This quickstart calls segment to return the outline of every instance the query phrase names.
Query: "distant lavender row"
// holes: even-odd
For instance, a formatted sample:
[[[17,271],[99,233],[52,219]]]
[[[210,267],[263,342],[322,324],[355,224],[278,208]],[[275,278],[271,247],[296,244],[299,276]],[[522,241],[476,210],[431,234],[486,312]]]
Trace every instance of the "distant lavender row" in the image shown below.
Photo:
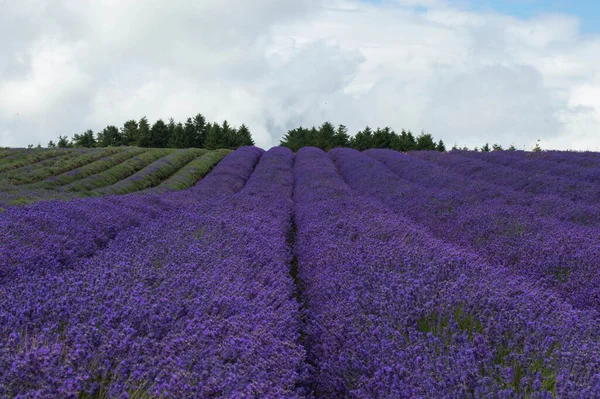
[[[104,157],[119,153],[124,150],[120,148],[103,148],[71,153],[67,156],[57,159],[51,163],[47,161],[32,165],[12,171],[7,174],[7,178],[14,184],[22,184],[38,182],[49,177],[57,175],[87,165]]]
[[[114,184],[144,168],[153,162],[172,153],[172,149],[153,149],[135,156],[100,173],[94,174],[80,180],[74,181],[64,186],[63,189],[68,192],[77,191],[89,191]]]
[[[162,158],[152,163],[141,170],[109,186],[99,188],[94,191],[96,195],[119,194],[129,193],[153,187],[159,184],[165,179],[171,176],[182,167],[194,159],[204,154],[207,150],[195,148],[177,150]]]
[[[463,190],[459,184],[453,184],[453,175],[439,170],[429,171],[426,166],[402,153],[385,150],[371,150],[361,153],[348,149],[337,149],[330,152],[346,182],[358,193],[379,199],[398,213],[428,228],[435,236],[466,248],[471,248],[499,267],[508,267],[516,273],[542,282],[575,307],[582,309],[593,310],[595,314],[600,314],[600,271],[595,265],[599,255],[600,241],[599,230],[565,223],[553,218],[539,216],[515,197],[513,203],[500,196],[496,198],[489,198],[485,190],[478,191],[466,185]]]
[[[528,190],[521,190],[531,178],[533,173],[536,177],[540,173],[533,168],[518,170],[468,157],[462,157],[459,153],[441,154],[436,151],[427,151],[420,153],[411,153],[410,157],[402,156],[403,164],[402,171],[417,169],[422,173],[426,170],[427,179],[436,179],[438,187],[452,185],[452,189],[461,191],[474,189],[480,192],[478,197],[482,198],[501,197],[510,198],[513,204],[527,207],[540,216],[548,216],[563,221],[591,227],[600,227],[600,201],[596,203],[587,203],[556,194],[537,194]],[[447,176],[452,176],[449,182]]]
[[[251,173],[236,170],[236,179],[230,179],[226,171],[215,169],[220,177],[201,181],[200,185],[228,186],[231,197],[178,204],[155,219],[122,233],[103,250],[62,272],[49,275],[47,279],[25,278],[17,285],[0,285],[0,295],[8,300],[0,302],[2,349],[0,353],[0,396],[22,395],[48,397],[164,397],[169,398],[216,397],[299,397],[303,395],[302,382],[306,374],[303,349],[298,343],[300,319],[289,269],[291,253],[286,241],[291,227],[293,177],[292,173],[293,155],[289,150],[277,149],[266,153],[245,186],[237,180]],[[236,155],[261,155],[245,148],[228,155],[228,164],[235,164]],[[164,196],[176,200],[181,194]]]
[[[454,154],[459,154],[470,158],[482,160],[493,164],[506,166],[514,169],[527,170],[531,172],[547,174],[551,176],[571,178],[584,181],[595,182],[600,178],[600,157],[598,153],[592,152],[581,153],[562,151],[555,151],[535,152],[507,151],[487,153],[482,153],[461,151],[451,153]]]
[[[90,163],[66,172],[56,176],[52,176],[41,182],[35,184],[36,187],[53,188],[79,180],[91,175],[97,174],[105,171],[112,167],[124,162],[133,157],[148,151],[146,148],[136,148],[132,147]]]
[[[399,216],[372,198],[355,195],[338,174],[332,161],[321,150],[305,148],[296,153],[295,219],[297,228],[296,243],[299,273],[308,322],[305,341],[309,362],[314,368],[311,381],[317,397],[397,398],[520,397],[594,397],[600,376],[598,326],[596,320],[564,303],[551,294],[484,262],[475,255],[433,238],[409,220]]]
[[[69,154],[75,150],[72,149],[33,149],[29,150],[19,151],[3,158],[2,159],[2,164],[0,164],[0,174],[10,170],[18,168],[48,159],[50,158],[64,156]]]
[[[525,161],[523,166],[519,159],[503,154],[486,153],[479,156],[471,155],[464,152],[452,152],[441,157],[437,154],[420,154],[410,153],[416,157],[424,158],[440,164],[452,162],[452,170],[466,175],[472,179],[482,180],[513,189],[539,195],[550,195],[559,196],[571,200],[595,205],[600,203],[600,186],[594,183],[596,178],[592,176],[588,179],[576,175],[585,168],[575,166],[571,166],[572,172],[566,175],[553,175],[550,170],[529,165]],[[511,168],[500,163],[487,162],[501,157],[510,160]],[[459,164],[454,163],[455,159]],[[470,164],[467,160],[471,160]]]
[[[190,162],[184,166],[170,177],[155,187],[147,191],[155,193],[183,190],[193,186],[195,184],[202,178],[229,153],[232,151],[230,150],[214,150],[203,154]]]

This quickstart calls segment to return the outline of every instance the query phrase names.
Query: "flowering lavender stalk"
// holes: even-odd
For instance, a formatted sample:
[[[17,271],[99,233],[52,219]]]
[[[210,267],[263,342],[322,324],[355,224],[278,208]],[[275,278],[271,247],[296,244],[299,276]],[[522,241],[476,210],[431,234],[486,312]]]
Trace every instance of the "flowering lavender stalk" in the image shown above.
[[[338,173],[331,159],[321,151],[313,148],[304,148],[296,154],[294,195],[299,278],[305,288],[303,294],[307,309],[306,344],[309,362],[314,365],[313,384],[317,396],[370,398],[381,397],[553,397],[593,397],[597,391],[600,347],[598,339],[597,320],[559,300],[549,292],[484,261],[474,254],[431,237],[426,231],[369,196],[356,196]]]

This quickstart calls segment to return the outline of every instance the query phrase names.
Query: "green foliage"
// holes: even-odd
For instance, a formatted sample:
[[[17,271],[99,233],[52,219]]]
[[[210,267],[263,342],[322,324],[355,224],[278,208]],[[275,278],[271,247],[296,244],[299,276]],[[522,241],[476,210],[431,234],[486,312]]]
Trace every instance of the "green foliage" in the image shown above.
[[[152,126],[144,115],[139,122],[132,120],[125,122],[120,130],[115,126],[110,125],[97,134],[97,139],[91,129],[82,134],[75,134],[71,143],[65,135],[59,137],[58,144],[52,141],[48,143],[49,148],[58,147],[62,148],[77,147],[84,147],[133,146],[159,148],[227,148],[234,149],[242,146],[255,145],[248,127],[243,123],[238,130],[226,121],[221,125],[208,122],[202,114],[198,113],[194,118],[188,118],[185,125],[170,118],[167,124],[160,118]]]
[[[211,150],[224,147],[225,143],[223,139],[223,135],[221,133],[221,127],[217,123],[213,123],[208,129],[208,132],[205,144],[205,148]]]
[[[512,143],[508,148],[507,150],[510,151],[516,151],[516,148]]]
[[[485,143],[485,145],[481,147],[481,152],[490,152],[491,150],[488,143]]]
[[[303,127],[298,127],[298,128],[290,130],[285,134],[281,140],[279,145],[289,148],[294,152],[299,150],[300,148],[311,145],[311,131]]]
[[[150,147],[151,138],[150,135],[150,126],[148,121],[145,116],[140,119],[138,126],[137,135],[137,146],[142,147]]]
[[[75,134],[73,138],[73,143],[74,147],[84,147],[91,148],[96,147],[98,143],[97,142],[94,136],[94,132],[91,130],[87,130],[87,131],[80,135],[79,134]]]
[[[368,126],[350,138],[347,127],[340,124],[336,130],[331,122],[325,122],[321,126],[308,129],[302,126],[288,131],[278,145],[290,148],[294,152],[305,146],[311,146],[319,148],[325,151],[338,147],[350,147],[361,151],[371,148],[390,148],[399,151],[407,152],[414,150],[436,150],[440,144],[440,150],[445,152],[445,146],[441,140],[436,144],[433,139],[432,135],[423,132],[417,138],[409,131],[402,130],[400,136],[389,127],[378,128],[374,131]]]
[[[97,144],[101,147],[116,146],[122,145],[122,136],[117,127],[112,125],[108,125],[103,131],[98,134]]]
[[[392,141],[395,134],[389,127],[382,128],[384,129],[377,128],[373,134],[372,141],[372,148],[392,148]]]
[[[239,146],[253,146],[256,144],[255,143],[251,135],[249,128],[244,124],[243,124],[238,128],[237,133],[237,141],[236,145]]]
[[[158,119],[155,123],[151,128],[149,137],[148,146],[155,148],[165,148],[169,141],[169,129],[162,119]]]
[[[121,136],[122,144],[128,146],[137,145],[139,138],[139,130],[137,121],[133,120],[128,120],[130,121],[125,122],[121,130]]]
[[[366,126],[362,131],[357,132],[355,136],[350,139],[350,146],[355,149],[362,151],[373,147],[373,133],[370,127]]]
[[[503,147],[499,144],[493,144],[492,147],[492,151],[503,151]]]
[[[69,140],[67,136],[59,136],[57,144],[58,149],[59,148],[69,148],[73,147],[73,145]]]
[[[446,150],[446,148],[444,142],[440,139],[437,145],[436,146],[436,150],[440,152],[445,152]]]

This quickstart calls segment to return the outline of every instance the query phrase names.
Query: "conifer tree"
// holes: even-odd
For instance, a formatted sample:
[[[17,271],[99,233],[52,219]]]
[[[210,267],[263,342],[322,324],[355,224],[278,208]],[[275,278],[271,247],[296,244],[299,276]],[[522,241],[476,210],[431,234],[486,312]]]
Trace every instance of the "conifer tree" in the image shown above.
[[[112,125],[108,125],[103,131],[98,133],[97,142],[99,147],[117,146],[121,145],[121,136],[119,131],[117,127]]]
[[[436,147],[436,150],[440,152],[445,152],[446,150],[444,142],[440,139]]]
[[[193,119],[194,133],[193,139],[190,146],[200,148],[204,147],[207,135],[208,125],[207,127],[207,122],[205,118],[202,114],[198,113]]]
[[[140,147],[150,147],[151,138],[150,135],[150,126],[146,117],[145,116],[140,119],[138,127],[138,138],[137,145]]]
[[[150,138],[149,147],[160,148],[165,148],[169,140],[169,127],[162,119],[158,119],[155,123],[150,130]]]
[[[362,151],[373,147],[373,137],[371,128],[367,125],[363,130],[358,132],[351,140],[350,144],[352,148]]]
[[[74,147],[78,147],[91,148],[96,147],[98,143],[95,138],[94,132],[89,129],[87,131],[81,134],[75,134],[72,141]]]
[[[436,149],[436,145],[431,134],[421,132],[421,134],[417,137],[416,142],[416,150],[434,150]]]
[[[237,129],[238,143],[238,147],[241,146],[251,146],[255,145],[255,144],[249,129],[248,128],[245,124],[243,124]]]
[[[125,122],[121,129],[121,133],[122,143],[128,146],[137,145],[139,137],[138,125],[137,121],[133,120],[128,120],[130,121]]]
[[[209,128],[205,144],[205,148],[212,150],[222,148],[223,142],[222,144],[221,127],[217,122],[211,124],[210,128]]]
[[[347,147],[349,146],[349,142],[350,136],[349,136],[347,127],[344,125],[340,124],[337,129],[333,137],[332,138],[332,148],[341,147]]]

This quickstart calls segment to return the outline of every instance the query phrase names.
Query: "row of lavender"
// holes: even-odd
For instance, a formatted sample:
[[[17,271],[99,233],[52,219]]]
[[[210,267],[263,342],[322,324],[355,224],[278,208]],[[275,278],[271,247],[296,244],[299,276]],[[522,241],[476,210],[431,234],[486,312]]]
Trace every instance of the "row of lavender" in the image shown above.
[[[302,397],[306,372],[304,348],[299,344],[300,314],[289,269],[292,256],[289,242],[293,204],[293,154],[287,149],[275,149],[265,154],[257,148],[244,148],[225,158],[211,175],[190,190],[156,197],[137,195],[10,208],[1,214],[4,263],[9,265],[0,282],[0,397]]]

